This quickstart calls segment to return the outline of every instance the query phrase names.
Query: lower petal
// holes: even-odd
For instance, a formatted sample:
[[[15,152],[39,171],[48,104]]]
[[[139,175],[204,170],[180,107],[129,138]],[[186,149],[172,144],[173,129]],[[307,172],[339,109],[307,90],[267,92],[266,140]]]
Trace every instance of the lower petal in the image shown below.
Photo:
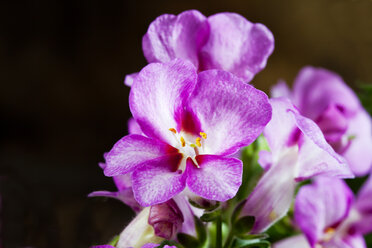
[[[165,156],[155,160],[149,161],[140,168],[133,172],[132,177],[134,197],[141,206],[149,206],[165,202],[182,191],[185,187],[186,183],[186,174],[179,170],[177,168],[182,159],[182,154],[176,154],[174,155]]]
[[[255,223],[251,233],[259,233],[263,232],[280,219],[285,216],[288,211],[293,199],[296,183],[294,179],[297,156],[296,150],[289,150],[282,157],[277,164],[273,164],[271,168],[264,174],[251,194],[248,198],[241,215],[254,216],[255,218]]]
[[[238,159],[212,155],[201,155],[194,158],[199,165],[195,165],[193,161],[189,158],[187,161],[187,186],[192,192],[204,198],[212,200],[225,201],[235,196],[242,182],[242,162]]]
[[[304,235],[298,235],[280,241],[274,244],[273,247],[274,248],[311,248]]]

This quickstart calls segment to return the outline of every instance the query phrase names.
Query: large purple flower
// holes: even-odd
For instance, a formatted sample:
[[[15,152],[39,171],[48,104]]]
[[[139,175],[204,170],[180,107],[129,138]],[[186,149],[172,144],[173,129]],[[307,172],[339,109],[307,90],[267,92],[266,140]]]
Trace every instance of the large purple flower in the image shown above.
[[[188,10],[177,15],[165,14],[160,16],[153,21],[150,25],[147,32],[143,37],[142,44],[144,54],[149,63],[154,62],[168,62],[176,58],[184,59],[191,62],[201,71],[211,69],[218,69],[228,71],[248,82],[260,71],[266,66],[266,62],[274,48],[274,39],[272,34],[263,24],[255,24],[250,22],[240,15],[235,13],[218,13],[207,18],[196,10]],[[131,74],[126,77],[125,84],[131,85],[136,74]]]
[[[355,200],[351,191],[348,187],[342,180],[334,178],[328,178],[320,177],[311,185],[302,186],[296,198],[295,205],[295,220],[305,236],[296,236],[280,242],[274,247],[279,248],[283,247],[314,248],[321,247],[328,248],[365,248],[366,246],[362,235],[372,231],[372,197],[372,176],[369,180],[363,187]]]
[[[325,175],[339,177],[352,177],[353,175],[342,157],[337,154],[326,141],[319,127],[311,120],[302,116],[295,108],[288,99],[283,98],[271,99],[273,111],[271,120],[264,130],[264,135],[267,139],[271,152],[265,151],[260,152],[259,162],[266,171],[249,197],[243,211],[244,215],[254,216],[256,219],[252,232],[259,233],[264,231],[287,213],[293,199],[295,189],[297,182],[320,175]]]
[[[145,67],[136,78],[130,93],[130,108],[134,118],[146,136],[136,134],[128,135],[117,142],[106,157],[106,167],[104,171],[106,176],[117,176],[123,174],[131,173],[133,191],[136,199],[142,206],[147,206],[165,202],[184,190],[186,186],[194,193],[207,199],[222,201],[232,198],[236,193],[241,183],[242,167],[242,161],[228,156],[254,141],[271,118],[271,107],[265,94],[228,72],[215,70],[204,71],[198,74],[192,63],[177,59],[167,63],[153,63]]]
[[[364,110],[355,94],[344,82],[341,77],[334,73],[324,69],[309,67],[305,67],[299,73],[294,83],[293,92],[290,91],[284,82],[281,82],[273,88],[272,93],[273,97],[282,96],[286,96],[292,99],[295,105],[303,115],[315,121],[321,129],[328,143],[341,155],[346,159],[354,173],[358,176],[366,175],[369,172],[372,165],[372,122],[368,113]]]

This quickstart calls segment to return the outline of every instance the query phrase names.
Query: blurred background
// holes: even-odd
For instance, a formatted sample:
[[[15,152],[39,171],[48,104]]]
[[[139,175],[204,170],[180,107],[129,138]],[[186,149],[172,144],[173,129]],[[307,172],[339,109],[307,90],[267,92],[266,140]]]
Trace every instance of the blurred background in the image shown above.
[[[126,74],[138,71],[146,64],[141,48],[141,39],[151,21],[163,13],[177,14],[188,9],[197,9],[207,16],[219,12],[227,11],[239,13],[251,21],[264,23],[273,33],[276,41],[276,48],[266,67],[252,82],[257,88],[267,91],[280,78],[291,84],[299,69],[305,65],[323,66],[339,73],[349,85],[356,89],[358,82],[372,83],[372,0],[310,0],[306,1],[290,0],[238,0],[218,1],[214,0],[118,1],[74,1],[70,0],[58,1],[35,0],[31,1],[0,1],[0,75],[1,79],[0,98],[0,198],[0,237],[3,247],[86,247],[107,242],[114,234],[118,234],[133,216],[133,212],[123,204],[111,199],[87,199],[87,194],[96,190],[116,190],[111,179],[104,176],[97,163],[103,160],[102,154],[127,132],[127,121],[130,116],[128,105],[129,88],[122,84]]]

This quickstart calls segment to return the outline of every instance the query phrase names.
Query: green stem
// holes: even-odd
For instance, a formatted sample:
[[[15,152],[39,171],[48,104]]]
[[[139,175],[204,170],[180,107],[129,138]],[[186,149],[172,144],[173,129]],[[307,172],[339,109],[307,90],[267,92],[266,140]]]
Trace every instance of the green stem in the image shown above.
[[[223,247],[225,248],[229,248],[234,236],[232,230],[230,230],[230,231]]]
[[[217,219],[216,224],[216,248],[222,248],[222,220],[220,215]]]

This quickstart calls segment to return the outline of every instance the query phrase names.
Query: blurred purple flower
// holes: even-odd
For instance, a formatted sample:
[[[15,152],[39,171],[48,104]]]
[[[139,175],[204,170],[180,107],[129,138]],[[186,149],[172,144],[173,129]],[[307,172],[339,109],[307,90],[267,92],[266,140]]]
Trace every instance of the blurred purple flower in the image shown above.
[[[334,149],[338,153],[344,157],[347,161],[355,175],[362,176],[368,173],[372,165],[372,122],[370,116],[363,108],[354,92],[347,86],[339,75],[321,68],[305,67],[299,73],[294,83],[292,93],[284,82],[279,82],[272,90],[272,97],[284,96],[289,97],[298,108],[301,114],[315,121],[321,129],[327,141]]]
[[[153,63],[145,67],[138,75],[130,93],[130,108],[134,118],[146,136],[135,134],[127,135],[116,143],[106,157],[106,165],[104,172],[106,176],[115,176],[131,173],[132,185],[135,198],[143,207],[157,204],[167,201],[185,189],[186,185],[192,192],[207,199],[222,201],[232,198],[236,193],[241,183],[242,167],[242,161],[227,156],[235,153],[242,147],[248,145],[255,140],[271,117],[271,107],[265,94],[228,72],[213,70],[205,71],[198,74],[195,67],[189,62],[177,59],[167,63]]]
[[[278,98],[270,100],[273,111],[271,120],[264,130],[264,135],[268,142],[271,152],[265,151],[260,152],[259,162],[266,171],[249,197],[242,213],[244,215],[254,216],[256,220],[252,232],[259,233],[264,231],[286,214],[292,202],[297,182],[321,175],[340,177],[353,177],[352,173],[342,157],[338,155],[326,141],[319,127],[311,120],[302,116],[299,113],[288,99],[282,98]]]
[[[371,176],[359,193],[355,200],[353,194],[342,180],[334,178],[328,178],[320,177],[311,185],[302,186],[296,198],[295,205],[295,220],[298,225],[304,234],[287,239],[278,243],[273,247],[277,248],[292,247],[305,248],[309,247],[314,248],[320,247],[329,248],[365,248],[366,246],[362,235],[372,231],[372,178]]]
[[[266,65],[267,60],[273,51],[274,47],[274,38],[271,32],[262,24],[255,24],[250,22],[240,15],[235,13],[218,13],[207,18],[196,10],[188,10],[177,15],[165,14],[160,16],[153,21],[150,25],[147,32],[143,37],[142,42],[143,51],[146,58],[149,63],[156,62],[168,62],[176,58],[184,59],[192,62],[199,71],[211,69],[218,69],[228,71],[248,82],[253,78],[255,74],[262,70]],[[132,85],[136,74],[131,74],[126,77],[125,82],[128,86]]]

